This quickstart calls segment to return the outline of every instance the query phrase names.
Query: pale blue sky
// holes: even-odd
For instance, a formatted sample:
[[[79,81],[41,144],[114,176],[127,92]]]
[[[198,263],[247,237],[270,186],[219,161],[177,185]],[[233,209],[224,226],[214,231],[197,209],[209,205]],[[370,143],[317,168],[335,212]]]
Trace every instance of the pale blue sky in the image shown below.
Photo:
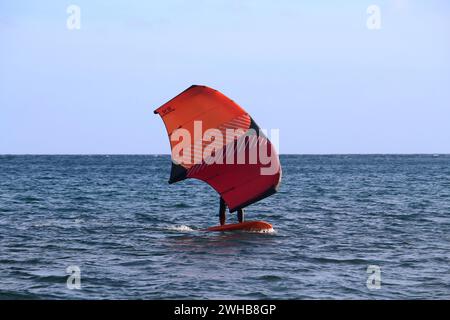
[[[244,107],[262,128],[280,128],[280,153],[450,153],[450,5],[448,1],[389,0],[349,1],[274,1],[247,0],[198,1],[10,1],[0,0],[0,153],[169,153],[169,144],[161,118],[152,113],[154,109],[192,84],[203,84],[218,89]],[[66,27],[66,7],[76,3],[81,9],[81,30],[69,31]],[[366,9],[373,3],[381,8],[381,30],[368,30]]]

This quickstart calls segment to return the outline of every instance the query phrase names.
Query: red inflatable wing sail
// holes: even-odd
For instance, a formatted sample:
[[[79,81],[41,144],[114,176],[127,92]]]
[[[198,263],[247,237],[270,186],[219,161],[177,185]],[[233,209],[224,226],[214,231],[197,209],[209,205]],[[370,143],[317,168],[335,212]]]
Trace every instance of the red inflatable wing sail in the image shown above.
[[[237,104],[218,91],[208,87],[194,85],[189,88],[154,111],[155,114],[159,114],[164,122],[170,141],[172,153],[172,167],[169,184],[189,178],[196,178],[209,184],[220,194],[232,212],[258,201],[276,192],[281,179],[281,168],[278,155],[270,141],[261,133],[259,128],[250,116]]]

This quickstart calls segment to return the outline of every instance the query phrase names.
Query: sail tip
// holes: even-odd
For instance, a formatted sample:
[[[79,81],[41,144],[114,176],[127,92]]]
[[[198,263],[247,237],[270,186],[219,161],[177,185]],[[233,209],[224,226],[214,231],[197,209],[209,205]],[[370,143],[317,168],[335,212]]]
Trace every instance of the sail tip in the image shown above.
[[[182,166],[173,162],[172,161],[172,166],[171,171],[170,178],[168,182],[170,184],[172,184],[176,182],[181,181],[187,178],[187,170]]]
[[[152,112],[155,114],[160,114],[160,112],[158,111],[162,110],[160,109],[172,101],[179,96],[180,96],[184,93],[192,89],[197,88],[204,88],[213,90],[215,90],[204,85],[199,85],[195,84],[193,85],[192,85],[183,91],[175,97],[170,100],[159,107]]]

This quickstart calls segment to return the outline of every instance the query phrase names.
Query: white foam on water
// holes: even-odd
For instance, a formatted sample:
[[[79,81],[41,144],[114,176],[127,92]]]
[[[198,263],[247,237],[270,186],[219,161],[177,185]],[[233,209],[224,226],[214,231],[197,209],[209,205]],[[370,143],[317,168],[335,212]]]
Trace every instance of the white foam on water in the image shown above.
[[[272,228],[268,229],[262,229],[250,230],[247,232],[254,233],[266,233],[273,234],[277,232]]]
[[[188,226],[184,225],[179,225],[175,226],[170,226],[167,228],[168,230],[184,232],[190,232],[195,231],[195,230]]]

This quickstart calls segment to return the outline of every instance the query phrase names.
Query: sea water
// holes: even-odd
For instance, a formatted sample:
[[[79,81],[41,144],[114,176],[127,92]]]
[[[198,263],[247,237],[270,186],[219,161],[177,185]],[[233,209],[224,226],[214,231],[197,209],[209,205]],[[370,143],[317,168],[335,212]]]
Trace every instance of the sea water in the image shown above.
[[[204,228],[218,224],[219,197],[211,187],[201,181],[187,180],[171,185],[167,184],[171,165],[169,156],[136,155],[26,156],[0,156],[0,298],[7,299],[240,299],[450,299],[450,155],[282,155],[283,179],[278,193],[246,208],[246,220],[264,220],[274,225],[274,233],[220,233],[202,232]],[[230,214],[227,221],[236,222],[236,214]]]

